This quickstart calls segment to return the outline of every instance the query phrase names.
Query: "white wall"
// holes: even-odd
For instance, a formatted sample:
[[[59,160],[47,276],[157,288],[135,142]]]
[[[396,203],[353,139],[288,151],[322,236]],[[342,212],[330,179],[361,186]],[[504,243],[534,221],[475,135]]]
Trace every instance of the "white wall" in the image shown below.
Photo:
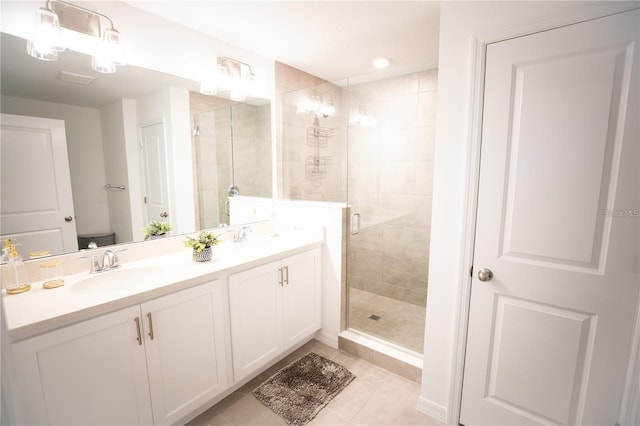
[[[638,6],[638,2],[443,2],[441,6],[439,72],[431,246],[423,372],[419,408],[452,424],[457,424],[460,378],[455,363],[464,347],[457,339],[458,316],[456,310],[466,302],[461,296],[469,280],[468,269],[471,265],[469,251],[474,229],[469,225],[474,211],[472,181],[476,164],[471,163],[474,137],[473,94],[474,42],[476,38],[484,42],[493,42],[580,21]]]
[[[108,197],[112,231],[116,234],[116,243],[129,242],[133,241],[130,200],[129,193],[130,189],[127,166],[124,119],[124,106],[122,100],[101,108],[101,113],[103,128],[104,148],[103,146],[106,178],[106,183],[116,187],[125,186],[124,190],[111,189],[106,191]]]
[[[126,154],[126,173],[128,177],[128,190],[130,210],[130,219],[132,238],[130,241],[142,241],[145,237],[141,231],[145,227],[144,218],[143,188],[142,171],[140,165],[138,142],[138,133],[137,102],[132,99],[122,99],[124,142]]]
[[[106,192],[104,188],[106,181],[103,157],[103,149],[102,128],[100,110],[93,108],[81,107],[14,97],[2,96],[1,101],[1,109],[3,113],[50,118],[64,120],[65,124],[75,215],[77,234],[105,233],[111,231],[109,212]]]

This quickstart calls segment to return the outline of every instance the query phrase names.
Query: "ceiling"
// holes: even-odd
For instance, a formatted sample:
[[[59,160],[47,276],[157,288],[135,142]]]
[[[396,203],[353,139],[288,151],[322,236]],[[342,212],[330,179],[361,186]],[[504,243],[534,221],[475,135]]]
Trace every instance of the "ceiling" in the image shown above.
[[[436,68],[438,63],[439,2],[433,1],[214,1],[210,0],[190,1],[156,1],[128,0],[128,4],[152,14],[193,29],[224,42],[279,61],[329,81],[336,81],[375,74],[375,79],[422,70]],[[392,62],[386,71],[375,71],[370,62],[376,57],[386,57]]]

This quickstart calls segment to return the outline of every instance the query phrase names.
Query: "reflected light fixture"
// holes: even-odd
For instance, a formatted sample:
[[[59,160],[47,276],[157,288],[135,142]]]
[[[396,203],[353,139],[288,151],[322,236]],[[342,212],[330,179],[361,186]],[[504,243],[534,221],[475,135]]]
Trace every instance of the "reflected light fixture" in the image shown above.
[[[313,91],[308,98],[299,105],[298,104],[297,113],[312,113],[317,117],[321,117],[326,118],[335,115],[336,111],[334,98],[329,93],[318,91]]]
[[[212,74],[206,76],[201,82],[200,92],[206,95],[215,95],[220,91],[228,91],[230,100],[241,101],[246,100],[247,95],[256,93],[256,77],[250,65],[240,61],[226,57],[217,57],[217,65]]]
[[[67,49],[62,34],[62,28],[81,33],[94,37],[94,45],[91,64],[93,69],[102,73],[114,73],[117,66],[126,65],[124,49],[120,33],[114,27],[112,20],[105,15],[59,0],[48,0],[44,6],[36,10],[33,35],[27,44],[27,53],[34,58],[47,61],[54,61],[58,59],[58,53]],[[101,32],[101,20],[107,20],[108,28]]]
[[[357,111],[352,114],[349,121],[349,124],[358,126],[367,127],[373,126],[377,125],[377,120],[372,116],[368,113],[366,107],[360,106]]]

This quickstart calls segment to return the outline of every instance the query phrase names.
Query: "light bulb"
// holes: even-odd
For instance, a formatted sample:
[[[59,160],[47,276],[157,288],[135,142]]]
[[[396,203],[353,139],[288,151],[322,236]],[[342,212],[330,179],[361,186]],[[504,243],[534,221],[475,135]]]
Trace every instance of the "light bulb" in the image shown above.
[[[27,48],[27,53],[31,56],[41,60],[54,61],[58,59],[58,52],[65,50],[62,40],[61,30],[58,16],[52,11],[46,8],[41,8],[36,11],[34,23],[34,30],[32,39],[28,41]]]

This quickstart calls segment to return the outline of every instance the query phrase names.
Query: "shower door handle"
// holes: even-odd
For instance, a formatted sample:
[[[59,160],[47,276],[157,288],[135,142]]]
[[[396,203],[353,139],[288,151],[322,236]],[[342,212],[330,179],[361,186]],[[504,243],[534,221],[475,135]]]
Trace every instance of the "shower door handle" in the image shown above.
[[[350,225],[351,235],[355,235],[360,233],[360,214],[358,213],[353,213],[351,217]]]

